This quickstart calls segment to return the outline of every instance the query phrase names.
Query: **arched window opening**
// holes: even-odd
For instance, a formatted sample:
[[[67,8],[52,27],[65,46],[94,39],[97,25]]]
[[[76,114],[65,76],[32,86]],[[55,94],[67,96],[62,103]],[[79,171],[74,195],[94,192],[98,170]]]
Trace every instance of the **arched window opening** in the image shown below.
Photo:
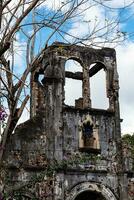
[[[43,83],[42,82],[44,78],[44,74],[39,74],[38,81],[42,86]]]
[[[65,71],[69,71],[74,73],[77,72],[82,72],[82,68],[81,64],[77,61],[73,59],[70,59],[66,61],[65,67]]]
[[[64,86],[65,94],[65,99],[64,103],[67,105],[71,106],[75,106],[78,101],[82,99],[82,67],[79,62],[76,61],[72,59],[70,59],[66,61],[65,66],[65,77],[66,75],[65,82],[65,88]]]
[[[82,98],[82,82],[77,80],[69,79],[71,78],[66,78],[65,83],[65,88],[64,86],[65,92],[65,104],[71,106],[75,106],[75,100],[80,99],[78,98]]]
[[[77,200],[91,200],[89,199],[98,200],[107,200],[101,195],[103,194],[93,191],[85,191],[81,193],[74,199]]]
[[[49,63],[47,63],[44,65],[44,69],[41,69],[35,73],[34,81],[39,83],[39,84],[43,85],[45,82],[46,77],[49,77],[50,72],[51,74],[50,67]]]
[[[92,64],[90,67],[89,74],[90,72],[90,89],[91,93],[92,107],[94,108],[103,109],[107,109],[109,106],[109,101],[107,97],[106,90],[106,71],[105,73],[104,68],[105,66],[101,63],[94,63],[96,64]]]

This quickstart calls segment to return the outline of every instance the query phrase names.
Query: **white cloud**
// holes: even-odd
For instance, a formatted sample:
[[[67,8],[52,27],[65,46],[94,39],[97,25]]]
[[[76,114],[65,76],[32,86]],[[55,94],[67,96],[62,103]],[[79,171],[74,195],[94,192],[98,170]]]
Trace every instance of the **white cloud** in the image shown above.
[[[125,45],[123,45],[117,48],[117,65],[119,74],[120,88],[120,96],[121,118],[123,118],[122,127],[122,132],[134,132],[134,125],[133,121],[134,113],[134,95],[133,90],[134,84],[134,80],[133,76],[134,72],[134,60],[133,58],[134,46],[132,42],[129,42]]]
[[[47,1],[43,1],[45,2],[41,4],[40,7],[40,8],[45,7],[49,8],[47,9],[55,10],[59,8],[60,4],[60,0],[59,0],[55,2],[52,0],[53,1],[45,0]]]
[[[104,71],[105,70],[102,70],[100,71],[94,76],[90,78],[90,85],[91,97],[92,107],[95,108],[104,109],[108,109],[109,107],[109,101],[107,97],[106,90],[106,75]]]
[[[134,46],[132,42],[128,42],[126,45],[122,45],[116,49],[117,51],[117,64],[119,74],[120,86],[120,96],[121,118],[124,118],[122,125],[122,132],[126,133],[127,132],[134,132],[134,125],[133,121],[134,113],[134,95],[133,90],[134,80],[133,76],[134,72],[134,58],[133,54],[134,50]],[[96,24],[96,30],[99,28],[104,27],[105,23],[106,23],[105,18],[105,12],[104,8],[100,8],[99,6],[92,6],[90,10],[85,11],[82,18],[78,18],[78,20],[72,22],[73,25],[67,33],[77,36],[83,36],[88,33],[93,31]],[[69,92],[65,94],[67,99],[66,103],[74,105],[74,100],[82,96],[82,85],[80,81],[74,81],[69,79],[69,81],[67,80],[65,88]],[[90,83],[93,85],[98,85],[94,91],[92,87],[92,96],[93,106],[97,105],[99,101],[100,106],[104,107],[104,99],[99,97],[105,95],[105,91],[103,89],[103,93],[97,92],[102,90],[100,82],[102,81],[104,86],[105,83],[104,76],[101,75],[94,80]],[[62,0],[52,0],[54,1],[46,0],[42,6],[47,6],[48,9],[53,10],[58,10],[61,5]],[[119,7],[124,6],[124,1],[127,6],[133,0],[121,1],[123,0],[116,1],[118,0],[114,0],[110,1],[104,1],[107,5],[115,7]],[[23,52],[19,51],[21,55],[16,54],[16,65],[21,66],[23,65],[23,58],[22,60]],[[117,17],[117,12],[111,12],[109,15],[110,20]],[[25,111],[20,121],[21,122],[25,121],[26,111]],[[81,7],[81,11],[87,7],[87,3]],[[68,70],[74,71],[74,65],[68,68]],[[18,43],[16,40],[16,46],[21,45],[22,47],[23,42]],[[101,39],[95,38],[95,42],[103,41]],[[104,33],[106,29],[102,29],[99,33]],[[67,35],[65,39],[70,39]],[[112,37],[113,32],[110,28]],[[86,23],[87,20],[90,23]],[[16,49],[18,53],[18,49],[16,48]],[[20,68],[17,69],[20,71]],[[116,28],[115,31],[116,33]]]
[[[120,107],[121,119],[122,117],[123,121],[121,124],[122,129],[122,133],[130,133],[134,132],[134,124],[133,120],[134,116],[134,94],[133,90],[134,84],[134,77],[133,79],[134,71],[134,58],[133,54],[134,50],[134,44],[131,42],[127,42],[126,44],[122,44],[122,45],[116,48],[117,54],[117,67],[119,74],[120,94]],[[103,77],[101,73],[100,76],[96,75],[97,78],[91,80],[92,88],[91,92],[92,106],[95,107],[103,108],[107,108],[108,103],[107,98],[104,99],[103,97],[106,97],[106,92],[105,93],[104,87],[100,87],[103,85],[104,86],[105,85],[104,76]],[[73,96],[77,97],[77,98],[81,96],[81,93],[79,93],[79,88],[83,87],[79,84],[74,85],[75,86],[75,90],[72,89],[72,87],[74,83],[75,82],[70,81],[70,83],[68,82],[67,81],[69,94],[67,94],[71,102],[72,102]],[[76,93],[77,90],[77,95]]]
[[[45,0],[47,1],[42,1],[42,2],[39,7],[40,8],[44,8],[44,7],[50,10],[56,11],[59,10],[63,12],[69,10],[71,3],[70,1],[62,0]]]
[[[123,119],[123,121],[121,124],[122,129],[122,133],[130,133],[134,132],[134,94],[133,90],[134,84],[134,58],[133,54],[134,50],[134,46],[132,42],[129,42],[125,45],[123,45],[116,48],[117,54],[117,69],[119,74],[120,94],[120,107],[121,119]],[[106,97],[106,88],[105,75],[103,71],[99,71],[95,76],[90,79],[91,87],[91,93],[92,107],[97,108],[107,109],[108,107],[108,100]],[[69,105],[74,105],[76,99],[80,98],[82,95],[82,85],[81,81],[74,81],[71,79],[66,79],[65,94],[66,99],[65,103]],[[67,70],[75,72],[80,70],[80,68],[79,68],[72,63],[74,62],[69,62],[66,69]],[[76,71],[75,69],[76,66]]]
[[[127,42],[126,44],[122,44],[122,45],[116,48],[117,52],[117,66],[119,74],[120,88],[120,96],[121,118],[123,118],[122,127],[122,132],[124,133],[129,132],[127,133],[134,132],[134,125],[133,121],[134,113],[134,94],[133,92],[134,80],[133,76],[134,72],[134,58],[133,60],[134,44],[131,42]],[[95,6],[85,12],[83,16],[83,20],[75,21],[72,27],[69,31],[68,33],[78,37],[80,37],[84,36],[84,34],[91,32],[96,24],[99,22],[98,27],[97,25],[96,30],[99,28],[103,28],[105,24],[105,16],[107,16],[107,19],[112,21],[116,18],[118,14],[118,10],[115,9],[114,11],[109,14],[105,13],[105,8],[101,8],[101,10],[99,6]],[[96,90],[100,91],[100,81],[104,81],[103,76],[102,78],[101,75],[95,80],[92,79],[91,84],[94,85],[98,85],[96,89],[92,89],[92,93],[93,107],[97,105],[100,100],[99,105],[104,107],[103,103],[104,103],[103,99],[99,96],[104,96],[105,92],[103,89],[103,95],[100,95],[100,93],[96,94]],[[114,0],[110,1],[105,1],[105,4],[114,8],[128,6],[131,2],[132,4],[132,0],[125,0],[127,1],[118,0],[120,1]],[[113,38],[117,36],[117,34],[121,27],[117,26],[116,25],[115,29],[113,25],[109,26],[109,37]],[[102,38],[98,38],[97,37],[93,40],[92,41],[90,37],[89,44],[93,42],[97,44],[104,41]],[[118,37],[113,44],[109,43],[104,44],[102,42],[102,46],[106,46],[113,47],[116,43],[118,41]],[[101,29],[99,33],[105,33],[105,29]],[[88,24],[84,23],[84,21],[90,21],[90,23]],[[76,85],[76,90],[78,91],[79,90],[78,85]],[[68,37],[67,35],[66,39],[70,39],[69,35]],[[84,10],[84,9],[85,4],[82,8]],[[97,34],[94,34],[95,37],[98,33],[96,32]],[[70,82],[70,86],[71,88],[71,84]],[[72,97],[73,93],[71,93]],[[132,6],[131,9],[133,8]],[[125,28],[125,23],[124,26]],[[105,101],[106,103],[106,98]]]
[[[95,44],[99,43],[103,41],[109,40],[111,38],[115,38],[117,35],[117,31],[119,31],[119,26],[117,20],[118,12],[117,10],[113,11],[112,11],[109,9],[107,13],[105,7],[101,6],[100,4],[94,3],[94,1],[93,0],[84,4],[78,8],[77,13],[77,20],[72,21],[72,27],[69,29],[68,34],[70,35],[66,35],[65,39],[69,41],[74,41],[73,37],[70,36],[73,36],[79,38],[89,37],[89,40],[85,42],[87,43],[85,44]],[[84,12],[83,13],[81,16],[80,12]],[[103,42],[103,46],[104,44],[106,42]]]
[[[66,78],[65,82],[66,80],[65,89],[64,87],[65,91],[65,104],[73,106],[75,106],[75,100],[81,98],[82,96],[82,81],[75,80],[67,78]]]
[[[18,122],[18,124],[24,123],[25,121],[29,120],[30,116],[29,108],[28,108],[29,106],[30,105],[26,105],[28,109],[26,109],[26,107],[24,110],[21,117]]]
[[[68,78],[66,78],[65,83],[65,104],[74,106],[75,104],[75,99],[77,99],[81,97],[82,97],[82,81],[70,79]],[[65,65],[65,69],[66,71],[77,72],[82,72],[82,67],[78,62],[71,59],[67,61]]]
[[[10,60],[10,62],[11,66],[13,61],[13,70],[14,68],[13,73],[14,73],[18,76],[22,75],[23,72],[26,67],[26,62],[25,58],[26,54],[26,45],[27,45],[25,41],[21,40],[21,38],[19,34],[17,34],[16,37],[16,39],[14,39],[13,44],[13,50],[12,48],[7,51],[6,55],[6,59],[9,60]]]
[[[77,63],[79,62],[72,60],[74,59],[70,59],[66,61],[65,66],[65,70],[67,71],[76,72],[80,71],[78,72],[82,72],[82,65],[81,67],[80,63]]]
[[[17,17],[20,17],[27,8],[29,7],[30,3],[28,5],[28,0],[27,2],[26,0],[24,5],[21,1],[21,4],[20,1],[12,0],[10,2],[5,8],[3,12],[2,20],[3,24],[3,28],[5,28],[4,25],[5,27],[6,23],[7,25],[11,18],[11,21],[9,25],[10,25],[10,28],[15,22]]]
[[[48,0],[47,0],[42,4],[41,5],[41,6],[45,6],[50,9],[55,10],[59,9],[61,5],[61,0],[57,0],[56,1],[54,0],[50,0],[52,1]]]
[[[104,0],[103,2],[104,4],[113,8],[118,8],[121,7],[119,8],[124,7],[129,5],[134,2],[132,1],[134,0]],[[99,1],[102,2],[102,0]]]

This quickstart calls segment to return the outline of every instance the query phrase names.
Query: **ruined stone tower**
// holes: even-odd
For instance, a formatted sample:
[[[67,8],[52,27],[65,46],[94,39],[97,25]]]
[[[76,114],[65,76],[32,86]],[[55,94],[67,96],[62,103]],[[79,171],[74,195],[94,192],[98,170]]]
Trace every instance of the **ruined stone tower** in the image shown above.
[[[115,50],[110,48],[94,49],[86,47],[55,43],[46,49],[42,54],[35,65],[31,74],[31,118],[17,128],[8,145],[8,149],[5,153],[5,158],[9,171],[10,181],[16,184],[23,184],[20,196],[23,196],[23,199],[34,199],[34,198],[46,200],[127,200],[132,200],[128,187],[128,184],[132,171],[131,163],[129,158],[124,158],[121,141],[120,118],[118,94],[119,90],[118,76],[116,64],[116,57]],[[104,69],[106,74],[106,89],[109,100],[109,107],[105,110],[92,108],[92,103],[90,95],[90,78],[96,74],[100,69]],[[76,99],[75,106],[71,106],[65,105],[65,93],[64,89],[65,83],[65,77],[82,81],[82,98]],[[74,73],[69,71],[65,71],[65,64],[68,59],[73,59],[79,62],[82,67],[82,72],[78,72]],[[91,69],[90,65],[95,63]]]

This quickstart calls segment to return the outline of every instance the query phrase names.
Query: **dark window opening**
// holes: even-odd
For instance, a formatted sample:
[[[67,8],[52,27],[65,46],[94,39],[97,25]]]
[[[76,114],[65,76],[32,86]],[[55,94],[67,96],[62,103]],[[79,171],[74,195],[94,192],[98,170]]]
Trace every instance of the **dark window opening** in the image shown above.
[[[92,107],[94,108],[103,109],[107,109],[109,106],[109,99],[107,98],[106,89],[106,72],[104,71],[105,67],[102,63],[95,63],[90,66],[89,74],[91,78],[90,79],[90,87],[91,93]]]
[[[90,199],[95,200],[106,200],[102,195],[102,194],[97,192],[91,191],[85,191],[81,193],[74,199],[77,200],[92,200]]]

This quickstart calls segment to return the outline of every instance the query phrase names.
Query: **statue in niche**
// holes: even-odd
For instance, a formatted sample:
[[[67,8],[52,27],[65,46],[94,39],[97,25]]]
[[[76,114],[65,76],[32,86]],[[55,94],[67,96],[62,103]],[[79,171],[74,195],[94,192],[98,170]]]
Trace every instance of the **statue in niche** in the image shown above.
[[[88,114],[82,122],[80,123],[79,128],[79,148],[85,148],[96,149],[100,149],[99,139],[98,132],[98,125],[93,123],[93,121],[90,115]]]

